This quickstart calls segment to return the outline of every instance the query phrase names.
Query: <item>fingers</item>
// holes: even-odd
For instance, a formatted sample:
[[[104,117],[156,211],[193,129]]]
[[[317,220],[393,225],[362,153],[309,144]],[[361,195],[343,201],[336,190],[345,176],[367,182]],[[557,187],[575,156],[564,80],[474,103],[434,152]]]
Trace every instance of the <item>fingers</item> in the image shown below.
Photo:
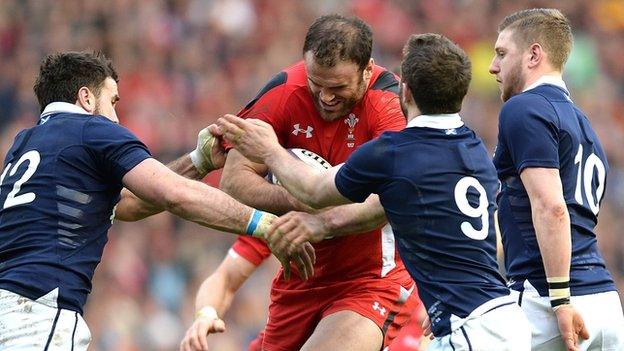
[[[221,319],[216,319],[213,324],[212,327],[212,333],[220,333],[225,332],[226,328],[225,327],[225,322]],[[207,348],[207,343],[206,346]]]
[[[310,276],[310,275],[302,257],[298,254],[296,254],[291,257],[294,261],[301,278],[304,280],[308,280]]]
[[[223,132],[220,127],[216,124],[212,124],[207,127],[209,132],[214,136],[217,137],[219,137],[223,135]]]
[[[316,257],[315,250],[311,243],[307,242],[305,242],[304,245],[304,249],[308,254],[312,261],[313,266],[316,262]]]
[[[291,272],[290,261],[289,259],[284,257],[285,256],[278,256],[278,258],[282,266],[284,273],[284,277],[285,281],[289,281],[290,280]]]
[[[422,324],[423,334],[424,336],[429,338],[430,340],[434,338],[434,337],[431,330],[431,325],[430,320],[428,316],[426,316]]]
[[[294,256],[296,264],[297,264],[297,268],[303,279],[306,280],[310,279],[314,274],[314,260],[312,256],[314,255],[314,250],[315,249],[311,248],[313,254],[311,255],[308,247],[302,247]]]
[[[241,136],[245,133],[244,130],[240,128],[236,125],[230,122],[224,118],[218,118],[218,125],[222,132],[222,136],[229,142],[235,145],[238,145],[240,140]]]

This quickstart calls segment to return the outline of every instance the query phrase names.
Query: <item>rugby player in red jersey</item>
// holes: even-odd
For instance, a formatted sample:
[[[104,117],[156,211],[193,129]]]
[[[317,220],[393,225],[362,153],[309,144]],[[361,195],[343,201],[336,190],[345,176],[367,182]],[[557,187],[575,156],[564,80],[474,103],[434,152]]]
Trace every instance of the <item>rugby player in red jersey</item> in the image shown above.
[[[358,236],[347,236],[326,240],[315,245],[316,257],[314,276],[306,280],[294,272],[291,280],[285,280],[280,271],[273,281],[268,319],[262,342],[262,349],[272,351],[313,350],[366,350],[377,351],[389,344],[419,302],[413,282],[396,252],[393,233],[389,226],[382,227],[387,221],[377,196],[369,198],[365,203],[336,207],[313,214],[303,213],[310,210],[281,188],[266,181],[266,166],[249,161],[233,148],[228,155],[221,182],[221,188],[243,203],[277,214],[298,210],[304,216],[321,216],[325,225],[308,229],[330,233],[369,233]],[[360,19],[329,15],[318,18],[308,30],[303,49],[303,60],[277,74],[238,115],[260,119],[272,125],[283,147],[309,149],[335,165],[344,162],[357,147],[388,130],[402,130],[405,124],[398,97],[398,80],[394,74],[375,64],[371,58],[372,36],[370,27]],[[225,330],[219,316],[228,307],[234,292],[259,264],[271,254],[263,241],[243,239],[237,241],[219,269],[199,289],[197,301],[198,316],[181,345],[182,350],[207,350],[206,334]]]

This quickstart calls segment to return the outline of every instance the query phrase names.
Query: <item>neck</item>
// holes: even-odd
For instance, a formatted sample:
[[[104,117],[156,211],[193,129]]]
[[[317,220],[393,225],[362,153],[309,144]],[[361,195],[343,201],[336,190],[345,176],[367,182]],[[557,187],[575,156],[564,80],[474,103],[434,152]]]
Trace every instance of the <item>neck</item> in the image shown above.
[[[420,110],[415,106],[410,106],[408,105],[407,109],[406,113],[407,112],[406,118],[408,123],[415,118],[421,114]]]
[[[543,76],[552,76],[560,78],[562,78],[562,72],[559,71],[550,67],[545,67],[541,69],[537,69],[530,72],[526,80],[524,85],[523,90],[532,85]]]

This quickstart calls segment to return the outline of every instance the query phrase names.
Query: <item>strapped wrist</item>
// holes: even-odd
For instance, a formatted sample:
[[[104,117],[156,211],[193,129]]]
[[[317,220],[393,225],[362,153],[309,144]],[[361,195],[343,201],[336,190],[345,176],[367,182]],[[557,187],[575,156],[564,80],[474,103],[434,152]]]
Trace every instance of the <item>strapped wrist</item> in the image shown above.
[[[571,296],[569,284],[569,277],[549,277],[547,279],[549,290],[549,294],[551,306],[554,310],[563,305],[570,305],[570,296]]]
[[[215,308],[211,306],[205,306],[199,310],[195,313],[195,319],[201,318],[205,318],[209,320],[214,320],[219,319],[218,315]]]
[[[208,162],[201,151],[197,149],[196,149],[189,153],[189,155],[191,160],[195,168],[201,177],[203,177],[211,170],[211,166],[210,162]]]
[[[266,235],[273,221],[277,216],[266,212],[253,209],[251,216],[249,220],[245,231],[247,235],[261,238],[266,239]]]

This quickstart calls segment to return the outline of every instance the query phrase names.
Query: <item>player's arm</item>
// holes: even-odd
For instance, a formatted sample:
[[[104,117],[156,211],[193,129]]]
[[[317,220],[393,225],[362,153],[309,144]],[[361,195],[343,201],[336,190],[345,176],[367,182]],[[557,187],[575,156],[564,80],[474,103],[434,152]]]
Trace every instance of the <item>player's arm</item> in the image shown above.
[[[569,213],[563,195],[563,191],[558,169],[546,168],[526,168],[521,172],[520,176],[530,200],[533,223],[549,287],[551,305],[556,314],[561,336],[565,343],[568,350],[577,350],[576,345],[579,337],[587,339],[589,335],[582,317],[573,307],[570,303],[570,290],[569,285],[571,257],[571,238]]]
[[[563,191],[558,169],[550,168],[525,168],[520,175],[523,184],[529,197],[533,222],[546,274],[549,279],[558,278],[569,278],[571,258],[571,243],[570,220],[566,204],[563,195]]]
[[[267,167],[263,164],[255,163],[244,157],[241,153],[234,149],[229,151],[223,171],[221,179],[220,188],[227,193],[239,201],[253,207],[277,214],[283,214],[289,211],[295,210],[308,212],[312,209],[303,204],[287,192],[283,187],[267,182],[263,175],[267,173]]]
[[[200,180],[209,172],[216,169],[222,168],[225,161],[225,153],[219,141],[218,129],[211,126],[200,131],[198,135],[197,148],[190,153],[181,157],[166,166],[176,173],[190,179]],[[163,211],[165,209],[142,200],[124,187],[121,193],[121,198],[117,205],[115,213],[116,219],[124,221],[136,221]]]
[[[276,216],[272,214],[254,209],[239,202],[220,190],[209,186],[203,183],[185,178],[174,173],[164,165],[151,158],[144,160],[125,174],[122,181],[127,188],[143,200],[163,208],[180,217],[207,227],[240,235],[250,235],[254,237],[266,239],[269,226]],[[285,279],[290,279],[290,260],[293,259],[304,280],[313,275],[314,253],[311,247],[302,248],[288,257],[275,253],[284,268]]]
[[[226,313],[230,306],[236,292],[255,270],[257,266],[235,253],[231,250],[216,270],[201,285],[197,293],[195,304],[195,319],[192,325],[187,331],[185,336],[181,343],[180,347],[180,351],[208,350],[207,336],[212,333],[225,331],[225,326],[224,322],[220,317]]]
[[[240,153],[253,162],[264,163],[272,171],[289,193],[302,202],[315,208],[319,208],[350,203],[351,202],[339,193],[334,183],[334,177],[340,167],[334,167],[325,171],[316,173],[310,170],[308,166],[294,158],[283,148],[279,144],[275,133],[270,125],[262,121],[253,119],[243,119],[233,115],[227,115],[219,119],[218,123],[225,139],[235,147]]]
[[[290,212],[276,219],[271,227],[267,236],[272,245],[273,250],[282,254],[287,255],[300,244],[307,241],[314,243],[319,242],[330,237],[337,237],[362,233],[378,228],[387,223],[385,213],[377,195],[372,195],[364,202],[333,207],[329,209],[316,214],[311,214],[303,212]]]

